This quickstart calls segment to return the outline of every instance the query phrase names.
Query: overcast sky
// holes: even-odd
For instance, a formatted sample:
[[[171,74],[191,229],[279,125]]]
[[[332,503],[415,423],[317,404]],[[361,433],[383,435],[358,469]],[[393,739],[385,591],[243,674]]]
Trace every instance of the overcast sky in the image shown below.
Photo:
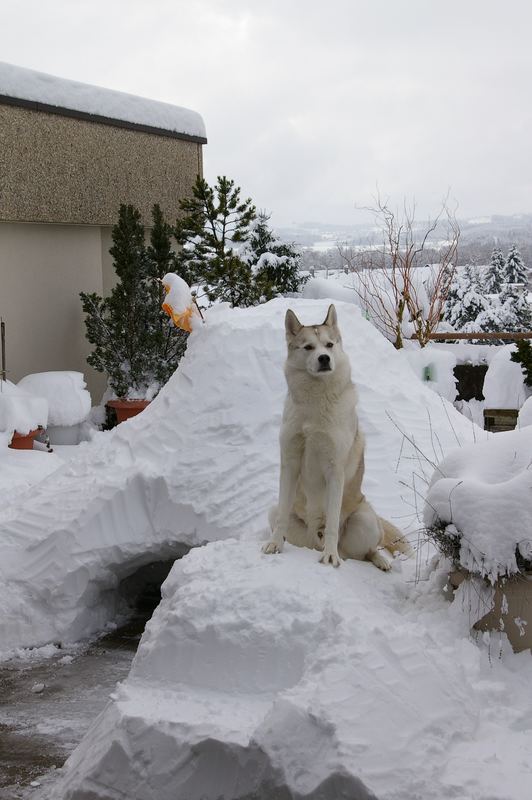
[[[259,207],[270,210],[277,225],[308,220],[345,223],[360,221],[354,206],[368,204],[378,185],[382,193],[395,199],[415,197],[421,214],[435,209],[449,188],[462,217],[499,213],[532,212],[532,3],[526,0],[301,0],[0,0],[0,60],[193,108],[204,116],[209,143],[205,149],[205,175],[210,180],[220,173],[234,178]]]

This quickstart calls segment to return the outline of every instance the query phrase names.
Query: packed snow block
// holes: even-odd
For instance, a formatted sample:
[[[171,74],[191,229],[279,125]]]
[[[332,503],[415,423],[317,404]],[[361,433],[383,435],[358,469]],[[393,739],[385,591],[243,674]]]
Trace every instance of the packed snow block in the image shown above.
[[[53,796],[53,800],[146,800],[218,800],[225,797],[234,800],[321,800],[450,796],[454,775],[445,775],[435,754],[450,753],[457,744],[472,735],[477,725],[477,700],[467,687],[469,676],[478,674],[478,650],[466,640],[443,647],[439,635],[418,624],[416,614],[406,615],[399,599],[405,589],[399,570],[384,575],[367,562],[345,562],[338,571],[319,565],[314,552],[288,546],[280,557],[257,554],[257,543],[229,540],[193,550],[174,566],[162,589],[163,599],[145,631],[130,674],[65,765],[63,777]]]
[[[304,323],[321,322],[326,316],[329,300],[278,299],[252,309],[211,308],[204,324],[194,328],[178,370],[142,414],[80,446],[78,455],[47,479],[0,510],[0,582],[4,588],[0,602],[0,648],[5,649],[76,639],[94,632],[115,612],[117,584],[145,563],[182,554],[184,548],[231,537],[256,540],[266,535],[268,509],[277,499],[279,455],[278,437],[286,388],[282,367],[285,359],[284,315],[291,306]],[[456,410],[421,384],[391,344],[352,305],[337,303],[339,322],[359,393],[360,424],[367,438],[365,493],[380,514],[393,521],[411,514],[414,528],[419,527],[411,508],[416,502],[415,488],[405,502],[405,485],[412,486],[413,472],[431,474],[433,461],[456,445],[456,438],[472,441],[475,428]]]

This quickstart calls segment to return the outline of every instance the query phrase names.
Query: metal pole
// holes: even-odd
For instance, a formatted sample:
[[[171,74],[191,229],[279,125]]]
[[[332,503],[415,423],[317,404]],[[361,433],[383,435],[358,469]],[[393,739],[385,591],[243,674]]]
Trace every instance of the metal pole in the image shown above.
[[[5,325],[4,321],[0,317],[0,330],[1,352],[1,364],[2,368],[0,372],[2,379],[6,381],[6,367],[5,344]]]

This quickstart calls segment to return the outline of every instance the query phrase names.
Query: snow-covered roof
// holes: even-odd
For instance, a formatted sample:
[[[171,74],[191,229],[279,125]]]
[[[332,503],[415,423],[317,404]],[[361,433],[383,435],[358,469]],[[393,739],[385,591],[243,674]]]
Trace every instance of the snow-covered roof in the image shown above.
[[[190,137],[205,144],[206,134],[203,120],[199,112],[126,93],[65,79],[6,63],[0,61],[0,102],[26,106],[45,112],[79,116],[108,124],[128,124],[132,127],[147,128],[184,138]]]

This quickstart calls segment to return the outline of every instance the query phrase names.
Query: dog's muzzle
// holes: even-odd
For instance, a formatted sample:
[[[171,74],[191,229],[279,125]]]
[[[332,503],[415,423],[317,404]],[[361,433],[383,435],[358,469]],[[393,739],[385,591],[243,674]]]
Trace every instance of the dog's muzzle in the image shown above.
[[[323,354],[318,357],[318,364],[319,362],[318,370],[319,372],[326,371],[330,371],[331,369],[330,358],[328,354]]]

